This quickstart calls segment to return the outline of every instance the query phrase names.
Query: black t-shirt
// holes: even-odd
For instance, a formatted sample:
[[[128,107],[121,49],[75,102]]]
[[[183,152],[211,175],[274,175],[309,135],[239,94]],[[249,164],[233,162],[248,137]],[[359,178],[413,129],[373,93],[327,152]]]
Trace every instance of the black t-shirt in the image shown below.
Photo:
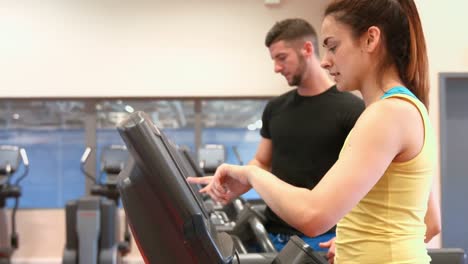
[[[273,99],[267,104],[262,117],[263,126],[260,132],[261,136],[272,141],[272,165],[271,172],[282,180],[295,186],[311,189],[316,185],[336,161],[347,136],[365,107],[363,101],[353,94],[339,91],[335,86],[321,94],[313,96],[302,96],[298,94],[297,89],[293,90]],[[268,232],[288,234],[292,235],[301,233],[281,220],[271,209],[267,207],[266,214],[268,221],[266,225]],[[326,196],[322,202],[326,203]],[[289,201],[295,203],[300,201]]]

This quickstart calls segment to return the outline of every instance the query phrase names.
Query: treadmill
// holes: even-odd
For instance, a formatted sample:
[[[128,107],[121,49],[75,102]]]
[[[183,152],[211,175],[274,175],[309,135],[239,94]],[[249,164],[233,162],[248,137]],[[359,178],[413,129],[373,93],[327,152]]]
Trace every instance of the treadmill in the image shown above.
[[[231,236],[225,232],[219,232],[211,222],[208,214],[204,208],[203,203],[188,184],[184,176],[184,170],[178,161],[180,157],[175,149],[167,139],[162,131],[155,126],[147,114],[137,111],[128,116],[117,128],[127,147],[131,157],[119,177],[118,187],[121,194],[122,202],[126,213],[137,245],[146,264],[155,263],[198,263],[202,264],[217,263],[249,264],[278,263],[308,263],[327,264],[327,260],[297,237],[293,237],[280,253],[260,253],[238,254]]]
[[[199,192],[201,186],[192,184],[190,186],[198,197],[203,201],[203,205],[209,216],[212,224],[215,224],[217,231],[223,231],[229,234],[234,241],[236,250],[241,254],[252,252],[273,253],[277,252],[272,242],[268,236],[268,233],[262,222],[264,216],[259,213],[251,204],[239,198],[234,200],[225,206],[215,202],[207,195],[201,195]],[[201,177],[203,174],[189,152],[188,149],[174,146],[179,157],[177,163],[182,165],[185,177],[192,176]]]

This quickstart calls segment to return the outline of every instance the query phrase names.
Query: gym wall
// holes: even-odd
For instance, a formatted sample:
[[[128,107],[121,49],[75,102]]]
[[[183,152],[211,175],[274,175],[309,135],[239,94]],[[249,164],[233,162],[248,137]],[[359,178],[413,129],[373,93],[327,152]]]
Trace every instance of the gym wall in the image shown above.
[[[269,96],[285,91],[288,87],[280,76],[273,75],[273,66],[263,42],[267,31],[276,21],[289,17],[301,17],[307,19],[319,30],[322,10],[326,0],[288,0],[278,5],[268,6],[261,0],[173,0],[169,1],[125,0],[118,1],[108,0],[53,0],[33,1],[2,0],[0,12],[0,71],[2,75],[0,79],[0,97],[128,97],[163,96],[177,97],[204,96]]]

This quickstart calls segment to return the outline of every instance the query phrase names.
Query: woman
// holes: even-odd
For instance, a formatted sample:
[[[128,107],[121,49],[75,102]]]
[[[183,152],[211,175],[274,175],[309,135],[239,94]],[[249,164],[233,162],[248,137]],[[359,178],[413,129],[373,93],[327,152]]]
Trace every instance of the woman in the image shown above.
[[[337,229],[335,263],[429,263],[430,259],[424,244],[440,231],[439,207],[433,198],[431,189],[436,159],[436,142],[426,109],[429,89],[426,48],[419,16],[413,0],[343,0],[330,3],[326,9],[322,27],[323,46],[327,49],[321,64],[334,78],[339,90],[358,90],[362,93],[366,108],[347,138],[338,160],[314,189],[310,190],[294,187],[273,177],[264,177],[269,173],[254,166],[222,165],[213,176],[199,179],[191,178],[189,182],[209,184],[202,190],[217,200],[226,203],[253,187],[273,211],[284,220],[308,236],[315,236],[324,232],[338,222]]]

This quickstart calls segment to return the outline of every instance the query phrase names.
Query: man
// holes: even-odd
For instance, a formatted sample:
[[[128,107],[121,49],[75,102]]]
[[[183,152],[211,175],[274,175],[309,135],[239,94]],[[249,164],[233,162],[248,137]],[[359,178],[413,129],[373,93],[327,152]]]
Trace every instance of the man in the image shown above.
[[[364,109],[364,104],[362,100],[352,94],[339,92],[321,67],[318,56],[317,35],[315,31],[307,21],[300,19],[286,19],[275,24],[268,33],[265,40],[266,45],[274,62],[274,71],[284,76],[289,85],[297,88],[271,100],[267,105],[262,116],[263,127],[260,131],[262,138],[254,158],[249,164],[255,165],[271,172],[279,178],[293,185],[310,189],[314,187],[336,161],[345,139],[361,113]],[[319,243],[328,241],[336,236],[334,228],[323,234],[314,238],[307,237],[283,221],[271,210],[267,207],[265,214],[267,220],[266,227],[277,250],[281,250],[288,241],[291,235],[298,235],[315,250],[326,250],[319,247]],[[289,201],[293,203],[299,203],[302,201]]]

